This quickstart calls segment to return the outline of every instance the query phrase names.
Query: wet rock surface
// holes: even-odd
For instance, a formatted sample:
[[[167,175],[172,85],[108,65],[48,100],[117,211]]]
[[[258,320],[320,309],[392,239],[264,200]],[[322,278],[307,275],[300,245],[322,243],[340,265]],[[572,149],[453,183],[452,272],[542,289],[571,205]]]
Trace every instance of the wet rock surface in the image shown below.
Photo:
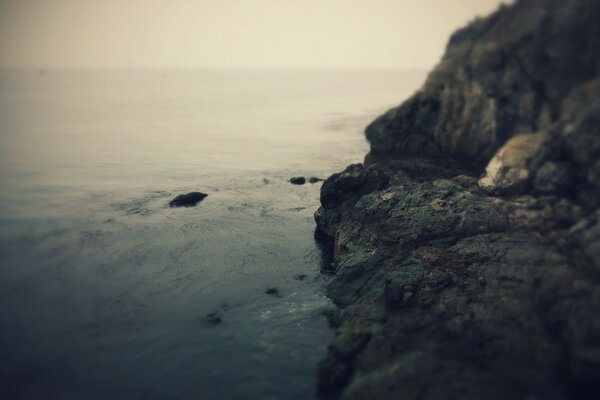
[[[319,368],[319,394],[322,398],[371,399],[534,399],[598,398],[600,394],[600,112],[600,25],[600,4],[592,0],[520,0],[452,35],[445,57],[416,96],[374,121],[365,131],[372,147],[363,164],[352,165],[327,179],[321,189],[321,207],[315,214],[318,236],[333,252],[332,262],[324,263],[324,271],[335,273],[326,290],[339,309],[329,311],[327,317],[337,334]]]
[[[306,179],[304,177],[298,176],[300,177],[294,177],[290,178],[290,183],[296,185],[303,185],[306,183]]]
[[[205,199],[208,195],[204,193],[198,192],[190,192],[190,193],[178,195],[174,199],[169,202],[169,207],[193,207],[197,205],[201,201]]]

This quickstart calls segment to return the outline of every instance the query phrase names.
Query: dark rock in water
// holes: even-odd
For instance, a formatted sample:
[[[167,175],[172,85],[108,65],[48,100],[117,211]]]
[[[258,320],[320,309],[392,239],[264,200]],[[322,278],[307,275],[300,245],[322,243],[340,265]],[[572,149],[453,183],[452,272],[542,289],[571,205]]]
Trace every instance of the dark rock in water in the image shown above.
[[[299,176],[297,177],[293,177],[289,180],[292,184],[301,185],[305,184],[307,181],[306,177]],[[310,177],[308,180],[309,183],[313,184],[318,182],[323,181],[323,179],[315,177]]]
[[[207,194],[199,192],[189,192],[191,193],[183,194],[179,195],[169,202],[169,207],[193,207],[197,205],[202,200],[207,197]]]
[[[278,288],[269,288],[265,290],[265,294],[272,295],[272,296],[281,297],[281,295]]]
[[[318,394],[323,398],[362,399],[500,399],[513,398],[576,399],[600,398],[600,73],[600,5],[597,0],[517,0],[512,6],[503,6],[489,18],[479,19],[452,36],[442,61],[415,96],[375,120],[365,130],[372,149],[362,164],[352,165],[328,178],[321,188],[321,207],[315,214],[319,242],[328,247],[325,272],[334,272],[326,291],[339,310],[329,319],[337,334],[319,368]]]
[[[205,320],[209,323],[214,325],[218,324],[222,322],[222,315],[218,312],[212,312],[214,313],[210,313],[205,316]]]
[[[306,179],[303,177],[292,177],[289,182],[295,185],[303,185],[306,183]]]

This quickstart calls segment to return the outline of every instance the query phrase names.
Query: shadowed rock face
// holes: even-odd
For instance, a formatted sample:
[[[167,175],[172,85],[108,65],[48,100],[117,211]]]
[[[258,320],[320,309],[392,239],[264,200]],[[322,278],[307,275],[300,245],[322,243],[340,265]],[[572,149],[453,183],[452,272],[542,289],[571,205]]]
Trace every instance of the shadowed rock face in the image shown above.
[[[453,34],[442,62],[430,75],[423,88],[403,104],[378,118],[365,129],[372,148],[363,165],[353,165],[326,180],[321,191],[321,207],[315,215],[318,231],[332,239],[334,276],[327,289],[339,310],[329,315],[337,335],[319,369],[319,394],[324,398],[362,399],[599,398],[600,389],[600,3],[596,0],[521,0]]]
[[[438,67],[431,73],[422,89],[400,107],[391,110],[374,121],[365,129],[373,153],[413,154],[458,157],[463,162],[471,161],[478,166],[485,165],[497,150],[511,137],[517,134],[527,134],[545,130],[562,116],[567,98],[577,87],[589,85],[598,75],[599,66],[600,31],[598,2],[594,0],[526,0],[509,7],[504,6],[489,18],[480,20],[457,32],[451,37],[446,53]]]

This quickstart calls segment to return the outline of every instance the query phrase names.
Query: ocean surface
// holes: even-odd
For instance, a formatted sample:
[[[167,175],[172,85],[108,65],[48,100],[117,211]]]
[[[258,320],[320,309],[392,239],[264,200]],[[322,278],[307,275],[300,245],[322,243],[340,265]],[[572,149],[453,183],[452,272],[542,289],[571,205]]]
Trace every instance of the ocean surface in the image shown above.
[[[309,399],[314,397],[317,365],[333,335],[321,312],[331,306],[323,291],[328,276],[320,274],[321,263],[326,261],[314,239],[313,212],[318,208],[320,184],[290,185],[290,176],[325,177],[361,160],[368,148],[362,132],[367,122],[413,93],[425,79],[424,72],[372,71],[115,70],[111,71],[4,71],[0,73],[0,391],[4,398],[92,400],[99,399]],[[195,208],[168,208],[167,203],[176,195],[191,191],[203,191],[209,196]],[[223,322],[213,325],[205,320],[206,313],[220,312]],[[267,288],[278,288],[280,296],[265,294]]]

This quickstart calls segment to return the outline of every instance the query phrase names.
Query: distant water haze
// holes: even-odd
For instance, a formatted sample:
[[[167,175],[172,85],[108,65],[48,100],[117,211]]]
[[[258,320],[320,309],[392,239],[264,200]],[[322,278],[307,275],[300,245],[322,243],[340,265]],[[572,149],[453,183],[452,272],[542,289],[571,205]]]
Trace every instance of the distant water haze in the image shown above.
[[[2,0],[0,4],[0,66],[36,68],[174,67],[279,68],[394,68],[429,69],[439,60],[449,36],[454,30],[476,17],[488,14],[499,6],[500,0],[244,0],[38,0],[34,1]]]

